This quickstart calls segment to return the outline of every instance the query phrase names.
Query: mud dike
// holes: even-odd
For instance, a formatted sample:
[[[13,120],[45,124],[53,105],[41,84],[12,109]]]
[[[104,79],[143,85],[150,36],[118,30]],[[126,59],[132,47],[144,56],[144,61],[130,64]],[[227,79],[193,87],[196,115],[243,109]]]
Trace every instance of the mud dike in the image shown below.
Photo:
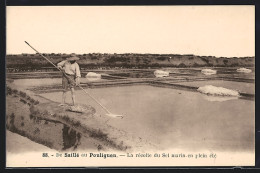
[[[59,103],[44,99],[25,89],[21,89],[17,90],[17,87],[11,84],[8,84],[7,89],[7,94],[6,121],[7,129],[26,137],[36,142],[57,150],[90,150],[101,151],[99,150],[107,151],[111,150],[124,151],[138,151],[153,150],[157,148],[157,146],[139,137],[133,136],[122,130],[116,128],[106,123],[111,117],[105,116],[100,116],[96,114],[96,110],[90,105],[76,105],[79,107],[84,108],[84,112],[72,112],[70,106],[58,106]]]

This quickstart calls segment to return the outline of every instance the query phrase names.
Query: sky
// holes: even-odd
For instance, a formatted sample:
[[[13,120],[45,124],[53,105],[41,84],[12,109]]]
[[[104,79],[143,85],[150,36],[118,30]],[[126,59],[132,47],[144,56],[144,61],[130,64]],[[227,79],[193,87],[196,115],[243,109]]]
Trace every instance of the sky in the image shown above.
[[[238,6],[7,6],[6,13],[7,17],[6,28],[7,54],[36,53],[29,46],[24,43],[25,40],[41,53],[74,53],[78,54],[91,53],[145,53],[168,54],[191,54],[203,56],[230,57],[234,57],[255,56],[255,6],[243,6]]]

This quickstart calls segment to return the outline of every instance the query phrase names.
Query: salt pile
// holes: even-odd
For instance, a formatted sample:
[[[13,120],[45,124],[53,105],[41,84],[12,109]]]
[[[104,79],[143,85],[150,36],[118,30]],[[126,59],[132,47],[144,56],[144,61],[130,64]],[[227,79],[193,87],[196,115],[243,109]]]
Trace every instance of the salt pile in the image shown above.
[[[155,76],[158,77],[165,77],[169,76],[169,72],[164,71],[160,70],[155,70],[154,73]]]
[[[71,111],[72,112],[84,113],[85,112],[86,113],[92,111],[92,109],[87,105],[75,105],[73,106],[69,106],[67,110]]]
[[[250,69],[244,68],[241,68],[237,69],[237,72],[246,73],[251,73],[253,71]]]
[[[80,113],[84,112],[85,109],[78,105],[77,106],[73,106],[69,107],[69,110],[73,112],[80,112]]]
[[[196,90],[204,94],[218,96],[234,96],[238,97],[239,96],[239,92],[234,90],[229,89],[221,87],[218,87],[210,85],[206,85],[202,87],[200,87]]]
[[[84,76],[90,81],[100,80],[101,78],[101,74],[99,74],[92,72],[90,72],[86,74],[88,75]]]
[[[206,75],[210,75],[215,74],[218,72],[216,70],[208,69],[204,69],[200,72]]]
[[[92,72],[88,72],[90,73],[86,73],[88,74],[84,77],[89,78],[101,78],[101,74],[99,74]]]

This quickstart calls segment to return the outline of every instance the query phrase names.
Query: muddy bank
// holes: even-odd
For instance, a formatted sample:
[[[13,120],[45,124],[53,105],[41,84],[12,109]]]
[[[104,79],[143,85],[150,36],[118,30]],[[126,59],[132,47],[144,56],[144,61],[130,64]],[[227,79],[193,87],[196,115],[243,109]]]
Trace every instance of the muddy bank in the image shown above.
[[[59,107],[58,104],[59,103],[52,102],[48,103],[44,103],[32,106],[30,109],[30,112],[33,117],[35,117],[46,120],[51,120],[60,122],[65,125],[69,126],[76,131],[80,132],[83,136],[87,136],[95,139],[99,141],[107,147],[112,149],[124,151],[129,150],[144,149],[144,147],[154,147],[152,144],[137,137],[131,136],[124,131],[116,128],[106,123],[110,118],[104,115],[99,115],[95,114],[94,108],[90,107],[87,112],[81,113],[69,112],[66,107]]]
[[[24,137],[18,134],[12,132],[8,130],[6,130],[6,152],[9,153],[20,154],[25,152],[36,152],[49,151],[53,151],[55,152],[56,150],[50,148],[32,141],[26,137]],[[18,146],[20,147],[17,147]],[[8,154],[7,155],[8,157]]]
[[[110,117],[97,115],[95,109],[88,105],[84,105],[88,109],[83,113],[68,112],[67,107],[59,107],[57,102],[54,102],[40,97],[29,91],[24,88],[17,89],[17,87],[10,82],[7,87],[6,106],[6,126],[8,130],[26,137],[36,142],[44,145],[50,148],[58,150],[75,150],[79,149],[90,150],[117,150],[121,151],[144,150],[148,148],[154,149],[156,146],[138,137],[132,136],[126,132],[106,124]]]
[[[28,138],[30,140],[56,150],[62,151],[63,150],[88,149],[97,150],[102,149],[106,150],[106,148],[101,146],[103,145],[95,140],[91,138],[87,138],[80,133],[69,126],[61,123],[58,121],[46,119],[42,119],[37,117],[32,116],[29,105],[23,101],[22,102],[18,96],[8,95],[6,98],[7,103],[6,112],[6,128],[12,132]]]

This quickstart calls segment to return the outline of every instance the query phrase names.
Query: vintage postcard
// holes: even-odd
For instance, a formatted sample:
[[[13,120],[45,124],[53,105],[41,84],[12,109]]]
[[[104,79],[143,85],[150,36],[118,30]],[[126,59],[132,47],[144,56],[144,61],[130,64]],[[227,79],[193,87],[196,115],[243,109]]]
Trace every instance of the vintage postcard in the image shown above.
[[[6,167],[102,167],[177,166],[255,166],[255,6],[249,5],[225,6],[220,6],[6,6],[6,153]]]

